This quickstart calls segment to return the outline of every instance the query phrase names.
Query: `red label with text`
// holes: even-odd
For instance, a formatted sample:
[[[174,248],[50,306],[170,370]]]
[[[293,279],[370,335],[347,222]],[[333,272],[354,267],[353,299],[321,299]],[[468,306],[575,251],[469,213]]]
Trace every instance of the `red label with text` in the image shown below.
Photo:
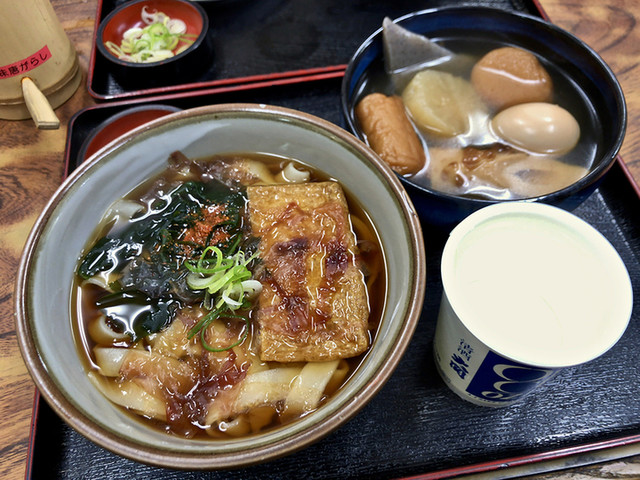
[[[47,45],[46,44],[43,48],[26,58],[5,66],[0,66],[0,79],[4,79],[23,74],[35,68],[50,59],[52,55]]]

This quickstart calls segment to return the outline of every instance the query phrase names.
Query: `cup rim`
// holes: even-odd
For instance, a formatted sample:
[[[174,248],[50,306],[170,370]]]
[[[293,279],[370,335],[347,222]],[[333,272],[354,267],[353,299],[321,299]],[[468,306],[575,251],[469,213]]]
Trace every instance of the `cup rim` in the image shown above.
[[[442,253],[441,268],[443,291],[453,311],[466,329],[491,350],[504,357],[522,364],[544,368],[558,369],[585,363],[601,356],[614,346],[621,338],[630,322],[633,305],[632,283],[627,269],[619,254],[606,237],[590,224],[573,214],[558,207],[535,202],[519,201],[492,205],[474,212],[457,225],[450,233]],[[610,336],[602,337],[602,341],[592,349],[567,361],[539,358],[519,357],[513,348],[498,345],[487,332],[480,331],[475,323],[470,324],[464,320],[472,314],[471,308],[466,305],[460,292],[454,287],[456,279],[455,270],[457,248],[467,236],[493,220],[524,215],[531,217],[535,216],[541,220],[559,225],[563,228],[565,233],[569,230],[584,243],[585,247],[598,252],[615,276],[617,284],[624,286],[619,292],[619,301],[616,305],[617,318],[611,318],[610,328],[614,329]],[[510,227],[506,224],[500,228],[506,229]]]

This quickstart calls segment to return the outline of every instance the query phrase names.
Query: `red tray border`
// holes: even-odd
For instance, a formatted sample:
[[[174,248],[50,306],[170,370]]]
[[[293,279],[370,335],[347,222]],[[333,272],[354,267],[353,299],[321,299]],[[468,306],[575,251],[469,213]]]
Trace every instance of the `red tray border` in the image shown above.
[[[70,160],[69,156],[70,134],[74,122],[78,115],[87,110],[116,106],[150,102],[159,102],[163,100],[258,88],[270,86],[342,77],[347,65],[339,65],[271,74],[260,75],[207,82],[203,82],[128,92],[124,94],[102,96],[93,91],[91,84],[95,62],[96,49],[92,47],[87,84],[89,92],[94,98],[102,99],[125,98],[143,96],[132,101],[125,101],[87,107],[76,114],[70,121],[65,149],[65,177],[69,172]],[[538,464],[547,461],[562,459],[577,455],[632,445],[640,444],[640,434],[628,436],[535,454],[514,457],[406,477],[398,480],[439,480],[464,475],[493,472],[510,468]],[[38,416],[38,409],[41,398],[36,388],[33,401],[33,412],[30,427],[25,479],[30,480],[34,457],[34,445]],[[622,157],[618,155],[615,162],[622,171],[640,200],[640,187],[631,174]],[[543,19],[551,21],[538,0],[531,0]],[[98,0],[96,19],[100,16],[103,0]],[[94,39],[97,32],[98,21],[94,29]],[[161,95],[153,97],[144,96],[156,93]],[[184,92],[172,95],[167,95],[171,92]],[[198,91],[185,92],[198,89]]]

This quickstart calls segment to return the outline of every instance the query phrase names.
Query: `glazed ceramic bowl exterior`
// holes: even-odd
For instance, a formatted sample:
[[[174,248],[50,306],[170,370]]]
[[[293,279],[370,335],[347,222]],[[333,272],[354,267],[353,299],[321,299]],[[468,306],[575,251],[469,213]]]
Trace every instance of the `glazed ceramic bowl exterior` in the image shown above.
[[[28,239],[19,271],[16,292],[17,331],[23,357],[40,392],[57,413],[79,432],[103,447],[126,457],[146,463],[181,469],[210,469],[252,464],[290,453],[314,442],[352,417],[377,393],[396,367],[415,329],[422,307],[425,285],[425,254],[418,216],[396,176],[368,147],[344,130],[323,120],[297,111],[261,105],[228,104],[197,108],[171,114],[140,127],[99,151],[69,176],[56,192],[37,221]],[[372,346],[350,379],[329,401],[314,412],[288,425],[250,437],[221,441],[186,439],[168,435],[133,418],[107,400],[91,384],[75,343],[70,308],[72,280],[81,253],[110,204],[150,177],[166,168],[168,155],[176,149],[193,158],[228,152],[264,152],[297,159],[317,168],[339,181],[370,215],[383,247],[387,272],[386,306]]]
[[[483,38],[520,47],[536,53],[556,66],[581,91],[596,122],[601,125],[602,135],[597,141],[597,149],[592,167],[587,175],[575,183],[561,190],[537,197],[530,200],[555,205],[568,210],[574,209],[594,191],[615,160],[621,146],[626,128],[626,105],[620,85],[609,67],[594,50],[570,33],[539,18],[524,14],[491,8],[470,6],[423,10],[399,18],[393,21],[411,31],[432,38],[471,38],[481,42]],[[367,78],[384,69],[383,58],[382,27],[364,41],[349,62],[342,84],[342,109],[349,128],[356,136],[366,141],[355,116],[354,110]],[[429,224],[450,228],[472,212],[497,201],[474,199],[442,193],[414,182],[409,178],[401,177],[422,219]]]
[[[208,68],[211,61],[210,57],[211,49],[208,31],[209,27],[209,20],[206,12],[199,4],[184,0],[138,0],[122,4],[107,15],[98,26],[96,37],[96,46],[98,51],[109,63],[109,70],[117,81],[123,85],[138,85],[143,84],[148,87],[159,86],[180,80],[184,81],[185,76],[192,76]],[[137,63],[119,59],[106,47],[105,42],[110,41],[117,45],[121,43],[123,34],[130,28],[144,26],[140,16],[144,7],[149,12],[162,12],[172,18],[183,20],[187,27],[187,34],[194,36],[193,42],[187,49],[168,59],[150,63]]]

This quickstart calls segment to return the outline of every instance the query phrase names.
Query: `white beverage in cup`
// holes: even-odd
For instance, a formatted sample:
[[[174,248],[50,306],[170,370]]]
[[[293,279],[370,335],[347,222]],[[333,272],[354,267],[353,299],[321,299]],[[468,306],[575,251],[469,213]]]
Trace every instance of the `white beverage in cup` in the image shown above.
[[[461,397],[479,405],[506,406],[516,402],[536,387],[554,376],[560,369],[585,363],[605,353],[619,340],[628,325],[632,308],[632,286],[626,267],[612,245],[595,229],[574,215],[558,208],[542,204],[523,202],[506,202],[484,208],[470,215],[452,231],[444,248],[441,266],[443,293],[434,342],[434,355],[439,372],[449,387]]]

